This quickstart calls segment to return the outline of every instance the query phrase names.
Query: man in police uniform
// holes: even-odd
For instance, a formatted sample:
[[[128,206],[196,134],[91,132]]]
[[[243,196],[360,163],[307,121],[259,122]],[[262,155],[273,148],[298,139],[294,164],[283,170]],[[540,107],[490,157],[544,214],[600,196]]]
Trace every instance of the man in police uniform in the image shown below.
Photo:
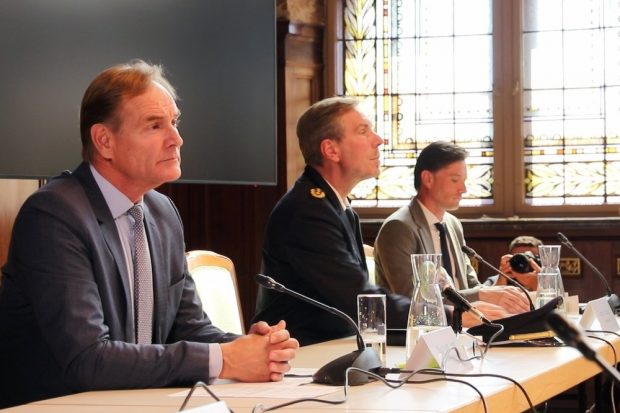
[[[323,100],[312,105],[298,120],[297,133],[301,151],[307,165],[304,172],[292,188],[279,202],[273,210],[267,225],[263,251],[263,273],[293,290],[345,312],[353,319],[357,320],[357,295],[363,293],[379,293],[387,295],[387,328],[405,328],[410,302],[408,297],[392,294],[369,283],[358,217],[350,207],[347,197],[356,184],[365,179],[378,176],[380,164],[379,147],[384,141],[373,130],[370,122],[357,107],[357,100],[336,97]],[[288,295],[260,287],[254,319],[268,321],[286,319],[288,331],[303,345],[353,335],[353,330],[345,321],[326,311]],[[490,317],[496,319],[507,315],[502,309],[489,304],[483,304],[481,309]],[[465,326],[475,323],[474,319],[467,316],[462,320]]]

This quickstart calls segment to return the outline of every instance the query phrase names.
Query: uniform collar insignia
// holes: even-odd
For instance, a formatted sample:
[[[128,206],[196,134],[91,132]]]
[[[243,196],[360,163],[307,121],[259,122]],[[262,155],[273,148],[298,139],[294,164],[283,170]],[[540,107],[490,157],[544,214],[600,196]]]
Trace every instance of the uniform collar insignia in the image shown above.
[[[324,191],[320,188],[311,188],[310,191],[311,196],[316,198],[319,199],[325,198],[326,195]]]

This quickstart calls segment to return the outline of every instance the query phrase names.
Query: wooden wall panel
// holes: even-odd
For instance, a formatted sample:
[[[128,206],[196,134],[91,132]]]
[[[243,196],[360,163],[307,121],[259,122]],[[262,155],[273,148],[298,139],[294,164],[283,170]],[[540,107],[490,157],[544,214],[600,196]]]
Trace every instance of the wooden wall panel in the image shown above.
[[[253,313],[257,288],[252,278],[260,269],[260,252],[265,223],[271,210],[281,195],[281,188],[274,186],[269,187],[221,185],[180,184],[169,184],[159,189],[175,201],[184,222],[186,249],[206,249],[216,251],[231,258],[235,264],[245,320],[249,321]]]

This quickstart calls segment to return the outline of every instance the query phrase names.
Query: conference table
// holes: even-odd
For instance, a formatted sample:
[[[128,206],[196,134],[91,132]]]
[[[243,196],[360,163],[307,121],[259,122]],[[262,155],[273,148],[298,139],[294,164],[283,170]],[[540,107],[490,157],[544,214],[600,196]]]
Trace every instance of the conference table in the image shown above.
[[[507,348],[491,347],[483,361],[474,360],[468,373],[481,373],[508,376],[521,384],[535,406],[600,373],[600,368],[572,347],[513,347]],[[381,412],[445,412],[476,413],[485,411],[480,396],[471,388],[460,383],[442,381],[424,384],[406,384],[394,390],[378,380],[365,384],[349,387],[347,401],[341,404],[331,405],[314,402],[304,402],[279,409],[291,413],[329,412],[344,411],[356,413]],[[61,413],[138,412],[169,413],[178,411],[189,389],[175,388],[98,391],[82,393],[40,401],[8,409],[6,413]],[[266,391],[267,397],[242,397],[246,391],[245,384],[212,384],[208,387],[217,395],[221,391],[232,396],[220,397],[235,413],[250,412],[259,402],[265,407],[271,407],[298,397],[295,389],[332,391],[319,398],[337,400],[344,398],[343,387],[308,384],[311,378],[287,378],[282,382],[260,384]],[[489,412],[521,412],[530,409],[526,398],[516,385],[509,381],[494,377],[473,377],[463,379],[473,385],[483,394]],[[354,337],[302,347],[292,365],[297,372],[306,372],[317,368],[339,356],[357,349]],[[601,340],[587,338],[587,342],[610,364],[614,363],[614,350]],[[387,346],[387,366],[392,367],[404,362],[405,347]],[[213,399],[197,391],[185,409],[213,403]],[[598,334],[612,344],[616,352],[620,355],[620,339],[615,334]]]

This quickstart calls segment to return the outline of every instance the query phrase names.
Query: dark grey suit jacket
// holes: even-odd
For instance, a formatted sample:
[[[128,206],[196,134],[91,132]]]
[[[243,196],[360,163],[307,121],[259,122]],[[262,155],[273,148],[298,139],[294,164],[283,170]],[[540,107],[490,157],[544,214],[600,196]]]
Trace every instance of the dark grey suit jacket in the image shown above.
[[[359,225],[351,226],[334,191],[315,169],[306,166],[305,171],[292,188],[278,203],[272,212],[267,225],[263,250],[263,272],[291,289],[344,312],[357,322],[357,293],[386,293],[387,328],[405,328],[409,310],[410,300],[369,284]],[[274,323],[281,319],[286,320],[288,331],[304,345],[351,335],[355,332],[345,321],[324,310],[285,294],[260,287],[254,319]]]
[[[375,240],[374,250],[377,284],[399,294],[411,296],[413,291],[413,272],[410,254],[441,253],[434,250],[433,241],[425,215],[415,196],[409,205],[402,207],[386,218]],[[456,270],[455,276],[462,287],[460,291],[470,301],[478,300],[478,291],[481,285],[468,257],[460,250],[465,243],[462,225],[456,217],[446,212],[444,216],[449,247],[456,262],[454,266]]]
[[[236,337],[214,327],[203,311],[185,262],[182,222],[171,200],[153,190],[144,195],[146,226],[153,268],[154,308],[153,345],[136,345],[126,265],[116,225],[88,166],[85,162],[72,173],[66,173],[52,180],[28,199],[20,210],[14,226],[8,260],[3,269],[4,277],[0,292],[0,407],[80,391],[100,389],[157,387],[191,384],[198,380],[208,380],[209,343],[229,341]]]

